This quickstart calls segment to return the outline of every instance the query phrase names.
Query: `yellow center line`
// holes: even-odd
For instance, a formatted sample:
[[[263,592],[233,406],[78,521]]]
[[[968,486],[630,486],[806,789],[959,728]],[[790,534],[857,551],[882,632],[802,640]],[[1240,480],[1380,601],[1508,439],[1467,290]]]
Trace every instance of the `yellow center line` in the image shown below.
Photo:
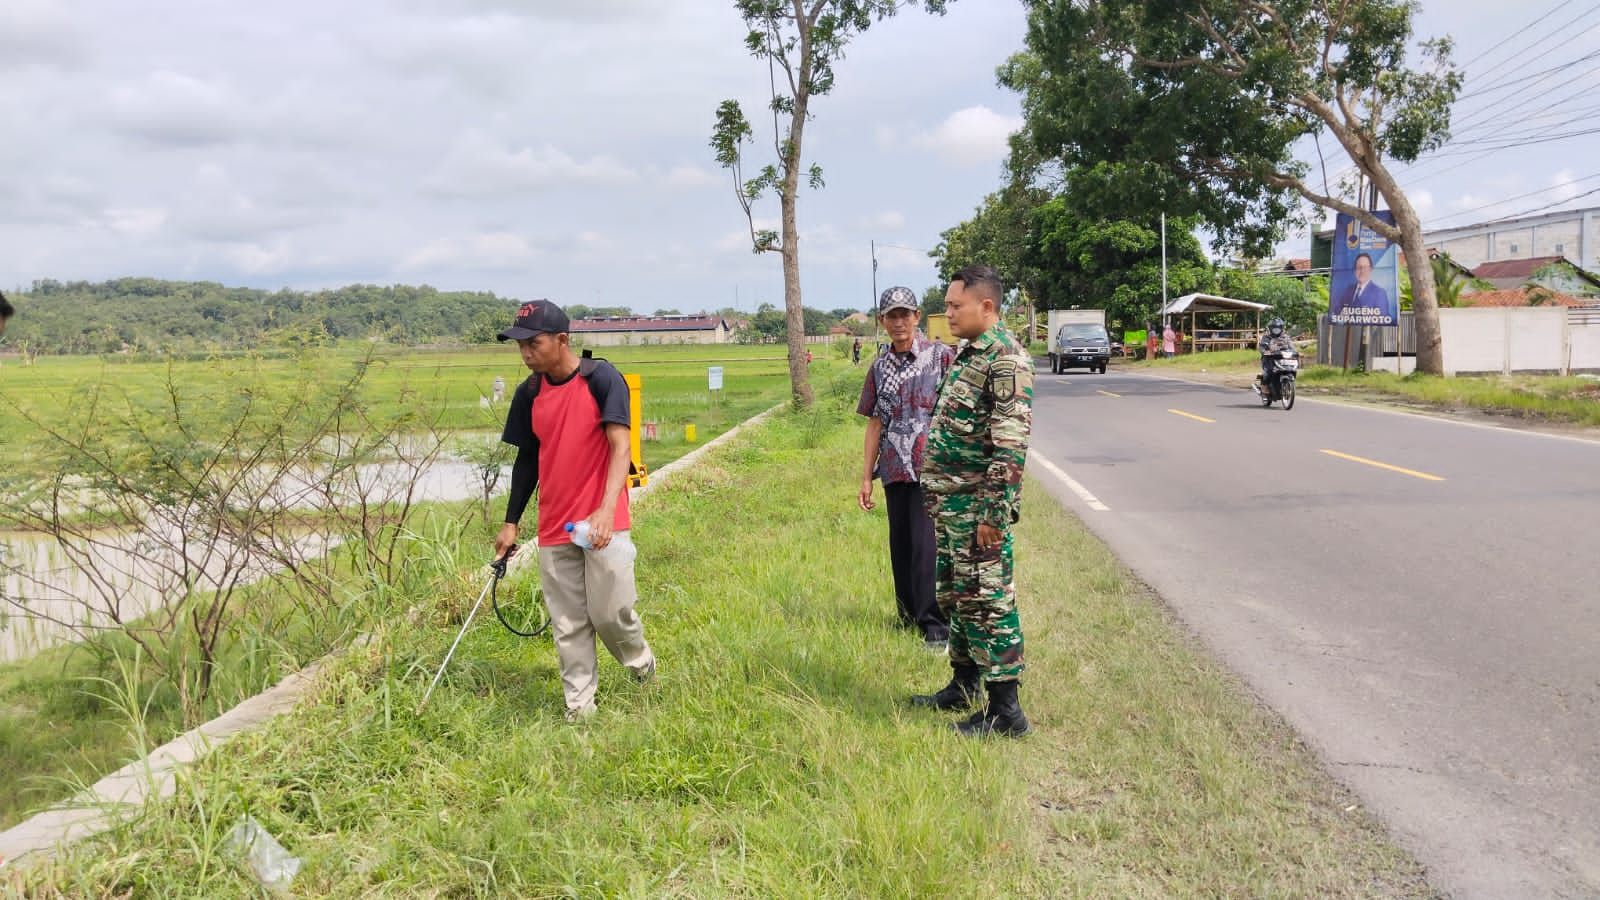
[[[1191,419],[1208,423],[1214,423],[1216,420],[1189,413],[1176,409],[1169,409],[1168,412]]]
[[[1322,453],[1339,458],[1391,471],[1408,475],[1425,480],[1434,481],[1445,481],[1443,477],[1429,474],[1372,460],[1323,448]]]
[[[1097,393],[1110,397],[1117,398],[1121,398],[1122,395],[1115,393],[1103,390],[1098,390]]]

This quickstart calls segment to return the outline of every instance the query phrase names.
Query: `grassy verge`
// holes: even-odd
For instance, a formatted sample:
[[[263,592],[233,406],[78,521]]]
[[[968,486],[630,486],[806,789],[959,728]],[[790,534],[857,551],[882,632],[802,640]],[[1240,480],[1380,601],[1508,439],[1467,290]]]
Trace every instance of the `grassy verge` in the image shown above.
[[[1483,413],[1542,423],[1600,427],[1600,381],[1585,378],[1537,375],[1498,375],[1437,377],[1415,374],[1402,377],[1391,373],[1346,371],[1328,366],[1308,366],[1300,372],[1299,383],[1304,394],[1322,393],[1353,399],[1398,403],[1446,411]],[[1124,363],[1136,371],[1147,371],[1153,374],[1237,376],[1247,381],[1260,369],[1254,350],[1192,354],[1171,359]]]
[[[298,713],[206,760],[182,780],[176,799],[40,868],[10,873],[7,887],[30,896],[245,896],[256,888],[220,848],[229,825],[249,811],[306,862],[293,888],[299,896],[666,896],[853,897],[974,896],[1426,896],[1419,873],[1319,771],[1282,724],[1262,712],[1170,625],[1161,608],[1076,521],[1030,484],[1018,536],[1019,580],[1030,665],[1022,695],[1038,733],[1022,742],[958,740],[944,715],[908,709],[905,694],[943,684],[949,668],[895,627],[882,515],[853,508],[861,425],[847,412],[855,385],[844,380],[813,412],[784,416],[737,439],[636,510],[642,617],[661,661],[659,685],[641,688],[605,658],[598,716],[585,726],[564,725],[552,646],[510,637],[490,620],[474,625],[424,715],[413,711],[480,583],[471,571],[439,584],[432,613],[411,621],[394,617],[367,651],[345,660]]]
[[[360,347],[318,351],[295,357],[220,356],[212,359],[160,361],[114,357],[41,357],[32,365],[7,364],[0,372],[0,435],[5,435],[11,470],[26,466],[41,440],[19,411],[25,410],[53,422],[56,410],[73,408],[98,386],[110,386],[117,398],[128,397],[132,406],[160,405],[165,399],[169,368],[175,382],[192,391],[217,391],[225,385],[248,383],[253,391],[289,392],[308,370],[329,381],[348,379],[358,366],[365,368],[364,396],[375,420],[388,420],[405,412],[404,405],[420,395],[429,411],[437,414],[439,427],[452,430],[498,430],[503,423],[504,407],[485,408],[494,377],[503,377],[508,391],[528,375],[514,348],[502,345],[442,350],[413,350],[391,347]],[[643,444],[645,463],[655,469],[693,448],[684,438],[684,425],[695,424],[702,442],[788,396],[788,374],[784,347],[775,345],[652,346],[595,348],[622,371],[640,375],[642,419],[657,423],[661,440]],[[812,368],[815,377],[824,380],[849,369],[847,345],[819,347]],[[706,371],[712,364],[724,368],[724,386],[714,420]]]
[[[314,611],[289,599],[288,577],[281,576],[244,587],[232,611],[226,639],[221,643],[215,679],[208,697],[198,708],[187,707],[174,680],[141,663],[133,641],[113,632],[95,643],[54,645],[22,661],[0,664],[0,829],[9,827],[39,809],[72,794],[201,721],[214,717],[324,654],[408,600],[407,593],[431,574],[419,565],[406,566],[414,585],[376,585],[353,573],[345,551],[336,551],[334,561],[343,576],[331,608]],[[444,541],[455,547],[463,534],[486,541],[491,529],[480,520],[476,502],[426,504],[413,511],[410,549],[420,563],[434,563],[430,549]],[[137,721],[130,721],[129,704],[141,711]],[[192,649],[192,634],[181,647]]]
[[[181,732],[187,725],[177,688],[145,667],[131,682],[122,670],[135,656],[130,642],[111,637],[97,647],[59,646],[20,662],[0,664],[0,828],[10,827],[37,809],[61,799]],[[786,363],[758,357],[783,354],[782,347],[663,347],[606,349],[624,370],[643,374],[645,417],[660,422],[662,439],[643,444],[645,460],[654,471],[751,415],[781,401],[788,393]],[[254,694],[326,650],[335,634],[309,624],[295,607],[274,596],[272,582],[250,588],[220,661],[218,681],[204,711],[213,715]],[[461,408],[459,422],[482,424],[477,392],[500,370],[510,383],[521,366],[512,350],[496,348],[399,354],[370,370],[368,392],[388,404],[406,387],[420,384]],[[134,396],[158,396],[167,371],[165,363],[45,357],[32,367],[6,366],[6,389],[36,405],[112,375]],[[228,366],[259,366],[258,378],[268,389],[291,378],[300,364],[348,370],[358,358],[346,351],[308,360],[238,358],[180,363],[186,382],[215,386]],[[385,616],[387,599],[352,575],[344,590],[350,607],[339,618],[339,635],[366,626],[357,620],[365,611]],[[430,519],[453,523],[478,538],[474,503],[428,504],[412,516],[417,528]],[[705,360],[714,355],[725,369],[725,394],[715,422],[711,419],[706,396]],[[858,377],[843,360],[819,355],[812,368],[819,379]],[[146,719],[136,741],[130,738],[121,698],[137,696]],[[698,443],[688,443],[682,425],[699,423]]]

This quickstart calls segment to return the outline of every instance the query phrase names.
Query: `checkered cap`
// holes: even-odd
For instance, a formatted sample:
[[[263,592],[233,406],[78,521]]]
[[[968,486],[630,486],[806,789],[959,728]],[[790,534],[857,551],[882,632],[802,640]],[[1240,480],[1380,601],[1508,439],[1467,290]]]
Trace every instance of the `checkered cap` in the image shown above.
[[[916,311],[920,309],[920,304],[916,295],[911,289],[901,286],[896,286],[887,289],[881,293],[877,312],[882,315],[893,309],[904,308]]]

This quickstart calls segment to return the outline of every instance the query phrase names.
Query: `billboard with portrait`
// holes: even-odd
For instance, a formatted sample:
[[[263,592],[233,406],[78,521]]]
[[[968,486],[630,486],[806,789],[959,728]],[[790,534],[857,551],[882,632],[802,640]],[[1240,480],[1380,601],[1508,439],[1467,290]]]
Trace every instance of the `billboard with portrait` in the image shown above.
[[[1398,264],[1399,248],[1358,220],[1340,213],[1337,217],[1331,265],[1329,320],[1334,325],[1394,326],[1398,324],[1399,300]],[[1385,210],[1373,213],[1380,219],[1392,225],[1392,213]]]

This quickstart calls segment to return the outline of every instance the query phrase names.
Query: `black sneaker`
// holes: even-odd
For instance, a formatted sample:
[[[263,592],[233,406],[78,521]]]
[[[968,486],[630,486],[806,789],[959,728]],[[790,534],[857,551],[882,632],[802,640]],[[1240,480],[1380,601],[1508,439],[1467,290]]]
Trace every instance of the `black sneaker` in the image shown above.
[[[925,648],[928,652],[942,654],[948,651],[948,632],[941,629],[929,629],[925,634]]]

